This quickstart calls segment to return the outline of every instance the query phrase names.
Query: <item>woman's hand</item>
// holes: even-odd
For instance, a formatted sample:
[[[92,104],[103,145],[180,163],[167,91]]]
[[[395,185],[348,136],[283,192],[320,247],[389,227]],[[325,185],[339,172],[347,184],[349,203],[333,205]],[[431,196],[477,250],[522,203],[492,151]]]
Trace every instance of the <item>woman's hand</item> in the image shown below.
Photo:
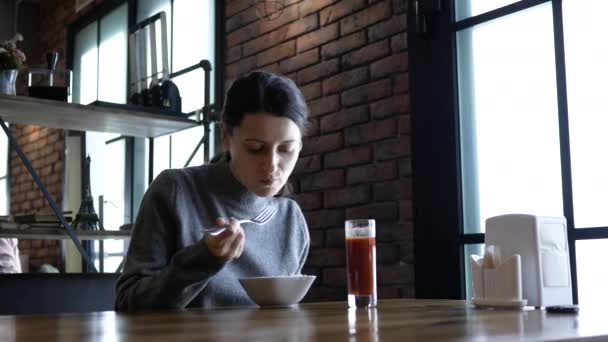
[[[229,222],[222,218],[218,218],[216,221],[216,226],[225,226],[226,228],[223,232],[217,235],[206,235],[203,240],[210,252],[210,253],[224,262],[228,262],[241,256],[244,247],[245,239],[243,230],[238,220],[231,218]]]

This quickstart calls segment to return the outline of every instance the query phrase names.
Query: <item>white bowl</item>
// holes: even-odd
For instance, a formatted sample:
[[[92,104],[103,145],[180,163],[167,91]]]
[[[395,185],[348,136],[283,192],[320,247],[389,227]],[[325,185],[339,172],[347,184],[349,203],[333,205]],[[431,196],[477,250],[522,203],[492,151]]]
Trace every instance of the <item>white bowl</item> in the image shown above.
[[[251,299],[257,304],[262,307],[289,307],[294,305],[301,301],[308,291],[316,276],[304,275],[296,275],[292,276],[277,276],[255,277],[240,278],[239,281]]]

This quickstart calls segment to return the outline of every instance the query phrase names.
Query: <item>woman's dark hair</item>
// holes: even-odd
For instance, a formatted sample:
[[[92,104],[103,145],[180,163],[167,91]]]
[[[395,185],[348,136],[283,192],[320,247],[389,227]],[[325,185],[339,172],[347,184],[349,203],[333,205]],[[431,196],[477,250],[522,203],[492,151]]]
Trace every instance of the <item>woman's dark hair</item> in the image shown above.
[[[253,71],[239,78],[232,84],[227,93],[222,116],[222,122],[229,130],[240,125],[246,113],[265,112],[281,117],[286,117],[292,120],[304,135],[309,112],[303,95],[294,82],[288,78],[284,76],[277,75],[267,71]]]

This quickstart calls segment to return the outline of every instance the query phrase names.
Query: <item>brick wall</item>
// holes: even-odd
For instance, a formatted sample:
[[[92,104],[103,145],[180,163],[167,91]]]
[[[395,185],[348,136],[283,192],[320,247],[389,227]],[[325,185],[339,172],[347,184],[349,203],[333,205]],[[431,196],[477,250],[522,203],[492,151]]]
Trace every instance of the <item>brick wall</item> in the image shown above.
[[[26,125],[13,125],[10,130],[30,160],[33,166],[50,193],[60,206],[62,202],[65,139],[63,130],[59,130],[36,126]],[[74,15],[74,0],[49,0],[40,2],[39,22],[40,34],[36,37],[23,37],[27,40],[36,40],[37,48],[29,54],[27,63],[30,68],[46,68],[46,60],[45,53],[52,49],[58,49],[62,56],[56,68],[65,69],[65,54],[67,43],[67,24]],[[31,212],[43,209],[50,209],[42,194],[16,154],[12,152],[10,157],[11,203],[11,214]],[[62,270],[64,267],[60,241],[52,240],[29,240],[21,239],[19,243],[20,252],[29,256],[30,270],[35,272],[42,263],[48,263]],[[19,95],[27,95],[26,78],[22,74],[20,81]]]
[[[227,86],[239,75],[254,69],[266,69],[289,76],[300,86],[308,101],[311,112],[310,128],[292,181],[298,194],[297,199],[307,218],[311,237],[311,249],[304,273],[317,275],[317,280],[305,300],[344,300],[346,295],[344,236],[344,220],[351,218],[375,218],[377,222],[378,289],[380,298],[413,297],[413,237],[411,189],[409,87],[405,0],[283,0],[284,7],[266,19],[261,18],[262,2],[253,0],[233,0],[226,3],[226,40],[225,61]]]

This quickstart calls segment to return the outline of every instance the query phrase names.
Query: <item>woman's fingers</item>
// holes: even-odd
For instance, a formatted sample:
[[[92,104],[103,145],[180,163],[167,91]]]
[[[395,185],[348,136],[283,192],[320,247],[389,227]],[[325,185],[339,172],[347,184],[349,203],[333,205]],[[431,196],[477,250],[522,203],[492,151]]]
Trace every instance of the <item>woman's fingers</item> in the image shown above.
[[[226,228],[223,232],[215,236],[207,235],[203,240],[206,244],[212,255],[216,256],[226,262],[239,257],[242,253],[244,246],[244,233],[239,223],[236,219],[232,218],[228,221],[221,218],[217,218],[216,223],[220,226],[225,226]]]

